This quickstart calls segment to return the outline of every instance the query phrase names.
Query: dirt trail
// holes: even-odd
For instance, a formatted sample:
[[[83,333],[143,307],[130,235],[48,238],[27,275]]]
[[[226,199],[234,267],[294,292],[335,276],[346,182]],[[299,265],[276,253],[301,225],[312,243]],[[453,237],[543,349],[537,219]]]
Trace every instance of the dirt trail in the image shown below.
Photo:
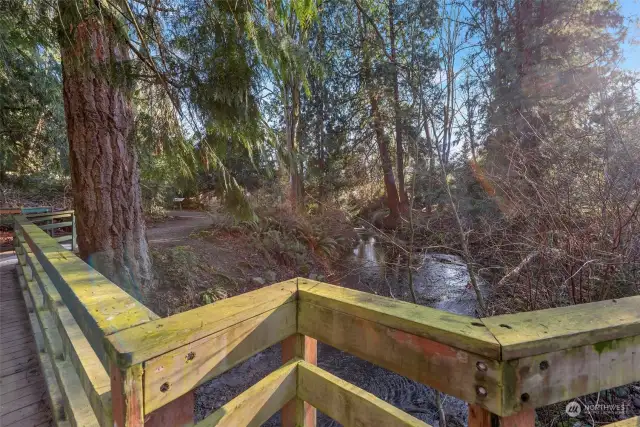
[[[213,216],[209,213],[197,211],[167,211],[169,220],[155,224],[147,228],[147,235],[148,243],[152,245],[174,245],[176,242],[183,241],[192,233],[207,228],[213,224],[214,220]]]

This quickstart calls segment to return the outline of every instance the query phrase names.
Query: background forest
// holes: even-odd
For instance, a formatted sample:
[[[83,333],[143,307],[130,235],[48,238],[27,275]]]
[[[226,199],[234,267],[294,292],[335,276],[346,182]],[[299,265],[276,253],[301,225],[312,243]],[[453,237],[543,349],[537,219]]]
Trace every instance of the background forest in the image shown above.
[[[639,74],[631,68],[636,24],[633,8],[608,0],[236,0],[3,0],[0,9],[0,205],[5,206],[50,204],[77,210],[80,254],[116,283],[148,300],[157,312],[167,314],[204,304],[280,279],[303,275],[405,300],[480,315],[540,309],[640,294],[640,105],[637,93]],[[172,243],[161,237],[172,232],[156,224],[177,223],[173,198],[184,198],[183,207],[208,212],[198,230],[179,228]],[[429,278],[435,264],[451,264],[464,271],[460,289],[450,297]],[[465,421],[435,393],[431,422],[459,424]],[[623,397],[640,408],[640,388],[631,388]],[[125,230],[130,234],[96,229],[97,219]],[[547,426],[557,422],[552,409],[541,418]],[[472,301],[469,306],[445,305],[447,299]]]

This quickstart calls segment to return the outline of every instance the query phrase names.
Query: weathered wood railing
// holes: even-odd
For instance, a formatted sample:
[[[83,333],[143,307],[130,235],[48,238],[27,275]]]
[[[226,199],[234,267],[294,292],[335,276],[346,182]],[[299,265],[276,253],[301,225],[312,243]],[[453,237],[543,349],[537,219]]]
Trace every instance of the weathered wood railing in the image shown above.
[[[26,215],[27,219],[38,226],[41,230],[46,231],[53,237],[54,230],[59,230],[63,228],[70,228],[71,232],[60,232],[53,238],[60,243],[71,243],[71,251],[75,251],[77,247],[76,238],[76,230],[75,215],[73,210],[66,211],[50,211],[42,213],[31,213]]]
[[[48,213],[53,211],[53,207],[49,206],[42,206],[38,207],[8,207],[0,208],[0,226],[13,225],[13,215],[30,215],[35,214]]]
[[[40,357],[59,424],[117,426],[194,425],[194,388],[274,344],[282,343],[283,365],[195,426],[259,426],[281,409],[283,426],[314,426],[316,408],[346,426],[426,426],[423,422],[315,366],[317,340],[469,402],[469,426],[533,426],[535,408],[640,380],[640,296],[548,310],[476,319],[300,278],[283,282],[162,319],[80,260],[23,216],[16,216],[16,244],[25,299],[33,308],[32,323],[41,352]],[[640,427],[639,417],[615,424]]]
[[[0,225],[7,225],[12,226],[14,222],[14,215],[23,216],[33,223],[38,225],[40,229],[47,231],[58,243],[71,243],[71,251],[75,251],[77,247],[76,240],[76,228],[74,210],[58,211],[53,211],[53,207],[33,207],[23,208],[0,208]],[[70,229],[69,233],[60,229]]]

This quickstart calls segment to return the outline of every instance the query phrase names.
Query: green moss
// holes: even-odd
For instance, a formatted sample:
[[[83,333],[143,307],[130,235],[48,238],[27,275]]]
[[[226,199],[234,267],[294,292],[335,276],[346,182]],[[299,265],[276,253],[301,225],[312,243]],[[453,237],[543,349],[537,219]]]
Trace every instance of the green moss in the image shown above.
[[[516,371],[517,367],[517,361],[510,361],[508,362],[501,362],[503,372],[502,376],[503,388],[502,394],[503,396],[502,409],[505,413],[508,409],[517,412],[520,408],[520,402],[517,396],[518,396],[516,384],[517,384],[517,375]]]
[[[604,351],[608,351],[612,350],[616,347],[615,344],[615,340],[610,340],[608,341],[604,341],[593,345],[594,350],[595,349],[598,354],[602,354]]]

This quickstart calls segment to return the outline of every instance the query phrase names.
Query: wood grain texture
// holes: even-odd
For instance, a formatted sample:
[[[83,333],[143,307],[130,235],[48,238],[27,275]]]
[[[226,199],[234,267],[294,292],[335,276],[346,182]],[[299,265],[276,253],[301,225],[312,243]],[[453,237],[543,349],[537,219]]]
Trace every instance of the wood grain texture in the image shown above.
[[[482,321],[496,337],[502,348],[502,360],[508,360],[566,349],[640,334],[640,296],[625,298],[522,313],[497,316],[482,319]]]
[[[191,426],[194,422],[195,396],[195,391],[191,391],[183,395],[179,398],[145,416],[145,427],[170,427]]]
[[[337,286],[312,281],[308,279],[298,278],[299,300],[346,313],[419,336],[433,340],[463,350],[495,359],[499,359],[500,353],[500,346],[491,333],[476,319],[426,307]]]
[[[15,264],[6,263],[0,266],[0,425],[29,425],[34,420],[44,423],[52,420],[53,416],[48,403],[47,384],[39,364],[39,356],[34,340],[34,332],[39,330],[38,324],[35,313],[28,313],[27,304],[32,307],[28,291],[22,291],[18,283]],[[24,333],[25,337],[9,341],[17,332]],[[34,331],[32,329],[30,317],[33,317]]]
[[[28,281],[27,286],[42,335],[45,348],[51,362],[51,366],[61,394],[67,420],[75,427],[96,426],[100,425],[82,386],[74,365],[64,358],[64,350],[62,342],[54,317],[49,311],[47,306],[43,303],[44,299],[41,290],[35,281]]]
[[[44,220],[48,220],[66,217],[74,215],[74,210],[67,210],[65,211],[48,212],[33,214],[26,214],[25,217],[30,221],[36,223]]]
[[[114,427],[144,427],[143,381],[143,368],[141,364],[131,366],[123,370],[113,363],[110,370],[112,397],[112,411]]]
[[[58,426],[62,425],[65,417],[65,411],[63,401],[63,397],[59,387],[50,356],[46,351],[42,330],[41,330],[33,302],[30,295],[29,290],[25,289],[23,293],[25,304],[29,312],[29,320],[36,345],[37,354],[40,367],[46,386],[46,393],[53,418]]]
[[[298,373],[297,396],[301,399],[316,407],[325,414],[346,427],[374,426],[397,427],[427,427],[427,424],[355,386],[311,364],[301,361],[298,365]]]
[[[40,310],[48,310],[55,324],[62,343],[62,351],[65,355],[65,359],[71,362],[93,409],[101,425],[108,426],[112,425],[111,411],[110,382],[109,376],[100,360],[83,334],[72,315],[65,305],[60,295],[54,285],[49,279],[39,263],[35,258],[29,247],[25,247],[27,263],[31,268],[43,300],[43,307],[39,307]]]
[[[244,321],[295,300],[296,294],[296,280],[291,280],[223,300],[123,331],[107,338],[107,347],[112,358],[122,367],[145,361],[221,331],[233,325]]]
[[[485,409],[477,405],[473,404],[468,404],[468,427],[495,427],[492,422],[493,414]]]
[[[543,354],[505,362],[504,389],[512,391],[505,394],[504,409],[505,414],[515,413],[524,409],[537,408],[630,383],[640,380],[640,336],[634,336]],[[526,402],[522,398],[526,393]]]
[[[282,362],[285,363],[292,359],[297,358],[313,365],[317,365],[317,340],[300,334],[295,334],[282,341],[281,348],[282,358]],[[315,427],[317,422],[317,411],[313,406],[297,397],[288,402],[283,408],[281,412],[282,427]]]
[[[185,394],[206,381],[225,372],[248,358],[294,334],[296,330],[296,306],[293,301],[284,305],[232,325],[227,325],[227,319],[220,317],[221,327],[210,323],[208,327],[217,332],[145,362],[144,395],[146,413],[153,411]]]
[[[501,413],[503,387],[502,382],[502,365],[494,360],[462,350],[369,320],[324,307],[314,305],[304,301],[299,301],[298,332],[311,337],[414,380],[466,401],[480,405],[496,413]],[[477,393],[477,387],[482,387],[486,392],[485,397]],[[482,363],[486,369],[478,370],[478,363]]]
[[[252,427],[258,427],[262,425],[286,403],[296,396],[296,387],[298,359],[293,359],[220,408],[208,417],[196,424],[197,427],[237,427],[241,426]]]
[[[535,411],[531,409],[506,417],[500,417],[476,405],[470,404],[469,408],[468,427],[535,427]]]

